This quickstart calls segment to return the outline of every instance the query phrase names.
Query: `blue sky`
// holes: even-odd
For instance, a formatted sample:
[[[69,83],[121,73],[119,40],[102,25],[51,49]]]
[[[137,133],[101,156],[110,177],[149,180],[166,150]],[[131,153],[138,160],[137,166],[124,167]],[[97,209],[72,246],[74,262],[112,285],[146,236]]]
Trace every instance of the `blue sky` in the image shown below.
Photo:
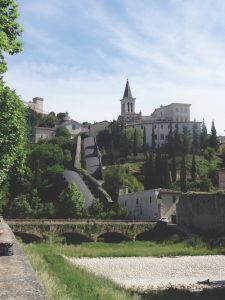
[[[4,79],[11,87],[15,88],[22,99],[28,101],[37,95],[45,99],[44,106],[45,112],[56,111],[68,111],[73,118],[78,121],[100,121],[106,119],[111,120],[118,117],[120,110],[120,100],[123,94],[127,76],[129,79],[133,95],[136,99],[136,112],[141,110],[144,115],[148,115],[153,112],[156,107],[174,102],[191,103],[191,118],[200,121],[205,118],[209,130],[213,118],[219,134],[224,134],[225,120],[225,0],[81,0],[19,0],[20,22],[25,30],[22,39],[24,46],[24,51],[20,54],[7,58],[9,63],[9,69]]]

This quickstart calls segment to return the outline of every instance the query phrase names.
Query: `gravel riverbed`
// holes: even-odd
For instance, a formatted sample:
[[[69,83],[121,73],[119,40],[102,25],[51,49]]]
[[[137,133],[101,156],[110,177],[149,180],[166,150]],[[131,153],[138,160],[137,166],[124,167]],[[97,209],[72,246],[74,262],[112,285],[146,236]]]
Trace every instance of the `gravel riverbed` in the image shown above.
[[[83,268],[98,275],[106,277],[125,288],[130,288],[134,290],[159,290],[171,287],[178,288],[186,288],[192,290],[200,290],[207,287],[205,284],[203,285],[196,283],[200,281],[204,281],[209,279],[211,283],[210,287],[225,286],[225,256],[217,255],[219,256],[201,256],[163,257],[159,258],[151,257],[142,257],[98,258],[76,258],[66,257],[66,259],[75,265]]]

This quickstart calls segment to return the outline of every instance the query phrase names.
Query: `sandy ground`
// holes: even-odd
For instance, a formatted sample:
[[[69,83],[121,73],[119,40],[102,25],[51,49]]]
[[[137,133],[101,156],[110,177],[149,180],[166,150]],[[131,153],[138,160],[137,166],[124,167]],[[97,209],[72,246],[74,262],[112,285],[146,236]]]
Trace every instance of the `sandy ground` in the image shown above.
[[[81,259],[67,257],[68,260],[75,265],[82,267],[98,275],[106,277],[110,279],[121,286],[126,288],[146,290],[151,289],[165,289],[169,287],[186,288],[193,290],[201,290],[202,288],[206,288],[206,285],[200,285],[196,282],[204,281],[209,279],[212,287],[221,286],[225,286],[225,256],[199,256],[195,257],[187,256],[181,257],[165,257],[161,258],[147,257],[103,258],[79,258]]]

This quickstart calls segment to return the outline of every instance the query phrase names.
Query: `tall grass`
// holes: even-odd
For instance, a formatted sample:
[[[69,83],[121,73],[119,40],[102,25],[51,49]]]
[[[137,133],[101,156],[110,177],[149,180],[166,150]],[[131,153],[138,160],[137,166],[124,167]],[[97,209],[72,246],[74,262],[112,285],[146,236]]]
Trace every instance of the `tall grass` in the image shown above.
[[[131,299],[136,300],[141,299],[140,297],[122,289],[110,281],[104,278],[96,276],[78,267],[76,267],[67,262],[61,255],[57,254],[57,250],[54,246],[42,245],[43,244],[35,245],[29,244],[31,245],[24,245],[23,247],[35,270],[40,281],[48,295],[50,300],[77,300],[75,299],[84,300],[129,300]]]

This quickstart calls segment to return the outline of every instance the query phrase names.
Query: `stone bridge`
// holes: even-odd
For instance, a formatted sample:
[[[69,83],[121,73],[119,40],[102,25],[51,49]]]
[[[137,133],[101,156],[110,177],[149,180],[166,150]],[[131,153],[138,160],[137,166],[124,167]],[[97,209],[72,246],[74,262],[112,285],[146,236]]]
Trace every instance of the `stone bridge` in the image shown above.
[[[63,220],[59,219],[52,220],[52,219],[47,220],[47,219],[40,220],[34,219],[9,219],[5,221],[9,224],[9,225],[13,232],[17,235],[23,234],[27,234],[35,236],[40,239],[46,240],[50,240],[54,237],[63,236],[67,234],[76,234],[82,236],[91,241],[97,241],[99,237],[102,237],[107,234],[112,234],[124,236],[127,239],[135,240],[137,236],[143,233],[148,232],[154,229],[158,222],[142,221],[144,222],[136,221],[129,221],[99,220],[83,220],[67,219]]]

